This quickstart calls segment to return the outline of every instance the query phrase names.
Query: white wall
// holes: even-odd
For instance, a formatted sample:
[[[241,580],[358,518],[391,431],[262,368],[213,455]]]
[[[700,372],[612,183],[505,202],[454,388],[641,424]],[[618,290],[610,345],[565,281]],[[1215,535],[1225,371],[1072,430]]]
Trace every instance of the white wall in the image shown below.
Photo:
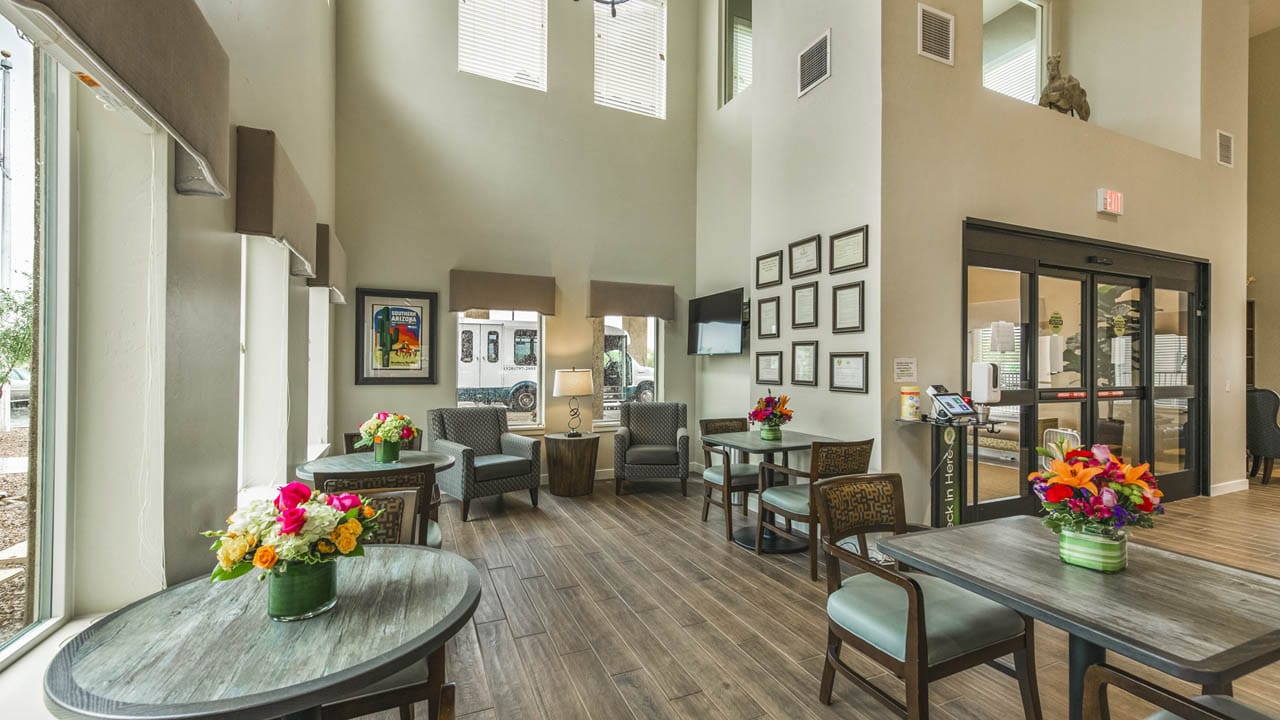
[[[1260,387],[1280,389],[1280,334],[1271,331],[1280,319],[1280,220],[1280,84],[1276,80],[1280,75],[1280,30],[1273,30],[1250,39],[1249,82],[1249,123],[1250,145],[1248,173],[1248,273],[1257,278],[1249,288],[1249,297],[1255,300],[1256,325],[1256,384]]]

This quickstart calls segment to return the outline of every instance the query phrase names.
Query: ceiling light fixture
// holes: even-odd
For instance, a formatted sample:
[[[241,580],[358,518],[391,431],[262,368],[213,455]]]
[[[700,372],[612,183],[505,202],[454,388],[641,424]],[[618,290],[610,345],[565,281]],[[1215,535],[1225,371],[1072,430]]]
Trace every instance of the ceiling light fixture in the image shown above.
[[[611,17],[617,17],[617,6],[628,1],[629,0],[593,0],[597,3],[609,6],[611,10]]]

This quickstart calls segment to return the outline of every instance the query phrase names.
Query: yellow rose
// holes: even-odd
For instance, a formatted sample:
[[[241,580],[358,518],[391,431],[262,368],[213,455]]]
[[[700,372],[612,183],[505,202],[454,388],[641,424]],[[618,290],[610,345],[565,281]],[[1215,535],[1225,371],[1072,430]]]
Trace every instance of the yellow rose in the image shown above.
[[[345,522],[341,527],[346,532],[356,538],[363,532],[363,526],[355,517]]]
[[[234,532],[222,537],[222,543],[217,554],[219,565],[225,570],[230,570],[234,565],[242,560],[248,551],[250,546],[247,539],[237,536]]]
[[[323,554],[329,554],[335,552],[335,544],[325,540],[320,540],[317,544],[317,550]]]
[[[336,544],[338,550],[344,555],[350,553],[356,546],[356,538],[348,534],[343,534],[337,539]]]

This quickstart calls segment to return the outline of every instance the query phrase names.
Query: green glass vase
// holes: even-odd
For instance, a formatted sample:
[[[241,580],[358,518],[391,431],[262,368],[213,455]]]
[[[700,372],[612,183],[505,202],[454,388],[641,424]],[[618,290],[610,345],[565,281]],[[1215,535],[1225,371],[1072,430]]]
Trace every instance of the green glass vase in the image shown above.
[[[1063,530],[1059,535],[1059,557],[1064,563],[1106,573],[1115,573],[1124,570],[1127,565],[1127,537],[1114,538],[1094,533]]]
[[[760,429],[760,439],[767,441],[780,441],[782,437],[782,430],[780,425],[767,424],[763,424]]]
[[[399,461],[401,448],[401,442],[391,442],[386,440],[374,444],[374,461],[378,463],[394,463]]]
[[[311,564],[303,563],[283,564],[272,571],[268,578],[268,615],[273,620],[284,622],[303,620],[323,614],[335,606],[337,600],[336,561]]]

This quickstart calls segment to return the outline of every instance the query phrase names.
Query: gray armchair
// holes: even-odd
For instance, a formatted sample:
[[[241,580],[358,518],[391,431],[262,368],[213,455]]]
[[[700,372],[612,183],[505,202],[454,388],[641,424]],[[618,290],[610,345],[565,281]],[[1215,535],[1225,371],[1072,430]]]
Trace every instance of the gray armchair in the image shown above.
[[[541,444],[538,439],[509,433],[505,408],[494,407],[434,409],[429,411],[429,448],[456,458],[455,466],[438,475],[438,485],[441,491],[460,500],[462,504],[462,521],[467,521],[471,499],[529,489],[532,505],[537,506],[541,470],[540,466]]]
[[[689,437],[687,429],[687,406],[683,403],[638,402],[620,405],[620,426],[615,436],[614,453],[615,493],[620,495],[625,480],[652,478],[679,478],[683,495],[687,495],[689,452]]]
[[[1246,427],[1247,451],[1252,457],[1252,464],[1249,476],[1254,478],[1258,473],[1260,464],[1265,463],[1262,483],[1270,483],[1275,458],[1280,457],[1280,427],[1277,423],[1277,413],[1280,409],[1280,395],[1271,389],[1255,388],[1247,391],[1246,414]]]

